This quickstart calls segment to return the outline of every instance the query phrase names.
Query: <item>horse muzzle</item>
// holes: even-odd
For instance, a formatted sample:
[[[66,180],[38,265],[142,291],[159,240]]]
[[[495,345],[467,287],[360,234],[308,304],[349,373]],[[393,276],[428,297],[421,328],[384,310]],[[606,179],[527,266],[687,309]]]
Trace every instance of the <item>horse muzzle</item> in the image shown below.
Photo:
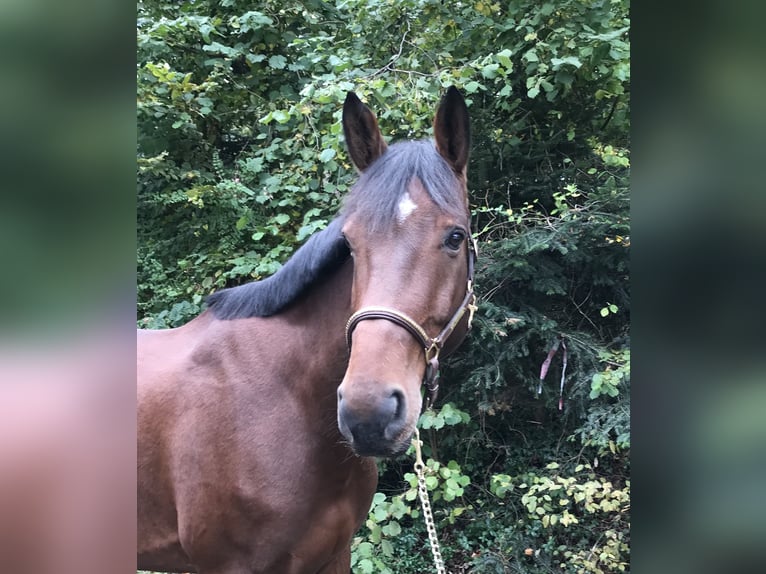
[[[361,397],[357,394],[354,401],[343,393],[342,386],[338,391],[338,428],[356,454],[360,456],[392,457],[400,455],[407,449],[414,427],[408,416],[408,408],[406,394],[397,387],[386,388],[379,384],[369,383],[364,388],[380,389],[382,386],[384,390]]]

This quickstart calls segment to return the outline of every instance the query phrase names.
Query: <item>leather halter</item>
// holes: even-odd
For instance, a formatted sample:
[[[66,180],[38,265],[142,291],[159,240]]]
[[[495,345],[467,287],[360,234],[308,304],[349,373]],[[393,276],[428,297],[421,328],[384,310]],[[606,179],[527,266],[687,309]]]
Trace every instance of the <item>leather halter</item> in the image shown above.
[[[423,328],[413,319],[404,313],[384,306],[370,306],[360,309],[351,316],[346,325],[345,331],[347,346],[351,350],[353,329],[363,320],[384,319],[394,323],[404,328],[420,343],[424,350],[426,366],[423,382],[428,392],[426,408],[430,408],[436,400],[439,386],[437,381],[439,366],[439,356],[444,345],[467,312],[468,312],[468,330],[470,330],[474,314],[477,308],[475,295],[473,286],[475,262],[477,255],[477,246],[474,238],[470,233],[467,239],[468,245],[468,272],[466,294],[458,308],[446,325],[435,338],[431,338]]]

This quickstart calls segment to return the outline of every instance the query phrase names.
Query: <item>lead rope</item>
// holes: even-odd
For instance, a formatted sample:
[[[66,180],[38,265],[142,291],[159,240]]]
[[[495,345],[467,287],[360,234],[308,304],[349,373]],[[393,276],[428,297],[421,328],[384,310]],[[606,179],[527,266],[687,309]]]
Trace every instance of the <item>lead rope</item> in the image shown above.
[[[418,481],[418,492],[422,508],[427,531],[436,570],[438,574],[446,574],[446,571],[440,549],[426,485],[424,471],[425,465],[422,459],[421,450],[422,441],[420,440],[419,431],[416,427],[413,442],[415,447],[416,459],[414,466]]]

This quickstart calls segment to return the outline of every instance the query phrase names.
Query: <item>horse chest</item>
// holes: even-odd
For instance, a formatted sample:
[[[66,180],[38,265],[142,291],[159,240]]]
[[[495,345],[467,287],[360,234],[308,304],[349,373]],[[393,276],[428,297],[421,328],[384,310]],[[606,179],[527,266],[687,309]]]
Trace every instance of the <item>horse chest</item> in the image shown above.
[[[345,462],[336,461],[334,468],[319,469],[305,466],[303,472],[287,474],[278,472],[249,480],[241,476],[239,485],[228,494],[222,492],[218,504],[208,499],[203,505],[208,509],[219,508],[221,512],[188,518],[187,524],[179,524],[182,533],[181,542],[196,565],[214,565],[223,557],[234,557],[246,547],[246,555],[239,557],[240,563],[246,563],[253,574],[280,572],[296,574],[312,574],[328,571],[325,567],[332,564],[347,564],[350,540],[366,516],[377,481],[377,472],[373,460],[353,458]]]
[[[330,563],[348,555],[350,540],[367,515],[377,480],[364,470],[359,476],[353,476],[344,481],[346,488],[344,492],[339,492],[338,485],[320,481],[318,487],[304,509],[306,519],[295,523],[295,536],[289,543],[288,555],[295,568],[288,568],[289,571],[312,573],[317,571],[317,565]],[[333,492],[333,498],[328,497]]]

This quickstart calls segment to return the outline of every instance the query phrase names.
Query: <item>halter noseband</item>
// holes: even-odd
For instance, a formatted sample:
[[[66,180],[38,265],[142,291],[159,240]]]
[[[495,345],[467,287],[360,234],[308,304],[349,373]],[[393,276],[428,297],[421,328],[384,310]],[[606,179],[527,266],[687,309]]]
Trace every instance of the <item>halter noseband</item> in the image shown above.
[[[444,345],[464,316],[468,311],[468,330],[470,330],[474,314],[476,310],[476,298],[473,286],[475,261],[477,254],[477,246],[474,238],[469,233],[468,240],[468,271],[466,295],[458,308],[446,325],[435,338],[431,338],[417,322],[407,315],[394,309],[381,306],[368,306],[357,311],[348,320],[345,330],[347,345],[350,351],[352,343],[352,332],[359,323],[365,320],[384,319],[392,322],[404,328],[420,343],[424,350],[426,366],[423,382],[428,392],[426,408],[430,408],[436,400],[439,386],[437,381],[439,365],[439,355]]]

